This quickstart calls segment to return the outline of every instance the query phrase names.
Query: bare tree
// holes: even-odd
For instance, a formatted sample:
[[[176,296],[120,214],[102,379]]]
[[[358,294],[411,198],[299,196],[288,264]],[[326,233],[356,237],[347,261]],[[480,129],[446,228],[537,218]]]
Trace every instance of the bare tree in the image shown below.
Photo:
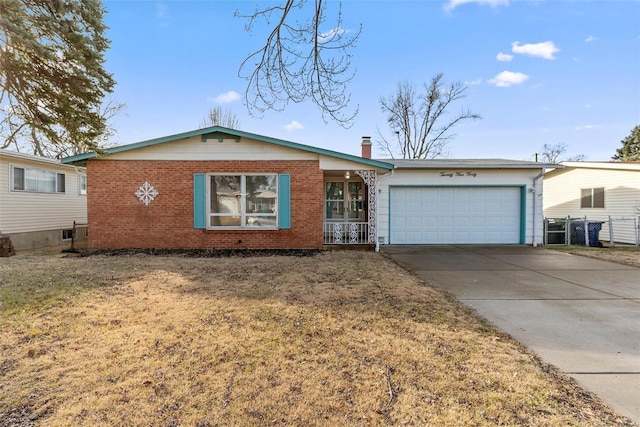
[[[229,110],[223,110],[222,107],[215,107],[210,110],[207,116],[206,115],[200,124],[201,128],[216,126],[220,126],[232,129],[238,129],[240,126],[240,122],[236,114]]]
[[[567,144],[562,143],[558,143],[553,145],[548,144],[544,144],[541,151],[540,158],[541,161],[549,163],[557,163],[561,161],[582,161],[585,159],[585,155],[581,154],[569,157],[563,158],[566,153],[568,148]]]
[[[324,0],[288,0],[279,5],[258,9],[251,15],[242,15],[236,12],[236,16],[247,19],[246,30],[251,32],[263,19],[269,26],[273,20],[275,24],[267,37],[264,46],[250,54],[242,63],[238,75],[248,80],[245,96],[247,107],[251,114],[259,114],[269,109],[282,112],[290,101],[298,103],[311,99],[321,110],[326,123],[330,118],[346,129],[351,126],[358,111],[349,112],[350,95],[345,88],[356,73],[351,68],[351,56],[348,51],[353,48],[361,30],[361,25],[355,33],[343,28],[342,14],[339,6],[332,28],[324,28],[327,13]],[[313,8],[308,7],[308,3],[313,4]]]
[[[447,86],[443,79],[444,74],[440,73],[433,77],[430,83],[423,86],[423,92],[417,92],[413,84],[408,82],[403,82],[398,84],[395,94],[380,99],[381,110],[388,115],[386,120],[396,139],[385,138],[379,131],[380,140],[379,147],[393,158],[399,155],[403,158],[414,159],[436,158],[443,155],[445,147],[455,135],[450,133],[453,127],[463,120],[470,119],[474,120],[481,119],[480,115],[467,110],[463,110],[455,116],[450,117],[446,115],[448,107],[454,102],[464,97],[466,87],[461,83],[457,82]]]
[[[34,127],[26,126],[20,117],[14,114],[10,105],[4,112],[4,116],[0,122],[0,136],[12,135],[12,138],[6,138],[4,143],[0,148],[12,148],[18,152],[24,152],[50,158],[61,158],[81,154],[90,148],[86,145],[74,144],[72,134],[62,127],[58,128],[58,142],[53,142],[48,138],[48,134]],[[94,137],[90,144],[91,149],[99,151],[116,145],[112,140],[116,132],[111,120],[116,116],[122,113],[126,105],[110,99],[95,109],[95,113],[105,125],[102,132]]]

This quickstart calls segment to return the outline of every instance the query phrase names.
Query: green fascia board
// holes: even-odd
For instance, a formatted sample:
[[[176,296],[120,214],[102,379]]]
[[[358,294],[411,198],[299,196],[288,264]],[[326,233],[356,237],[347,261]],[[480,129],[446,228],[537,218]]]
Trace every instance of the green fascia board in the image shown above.
[[[105,149],[106,154],[112,154],[127,151],[198,136],[202,136],[212,134],[212,139],[216,139],[221,134],[232,136],[234,139],[241,138],[253,139],[263,142],[327,156],[360,163],[366,165],[378,168],[390,170],[395,169],[392,164],[377,160],[368,159],[356,156],[284,140],[264,136],[217,126],[187,132],[139,142]],[[62,164],[81,164],[86,162],[87,160],[97,158],[97,153],[91,152],[61,159]]]

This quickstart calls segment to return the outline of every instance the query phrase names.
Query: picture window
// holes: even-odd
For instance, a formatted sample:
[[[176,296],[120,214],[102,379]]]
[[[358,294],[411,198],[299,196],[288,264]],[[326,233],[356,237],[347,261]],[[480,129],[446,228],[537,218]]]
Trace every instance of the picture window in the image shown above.
[[[208,181],[208,228],[274,228],[278,226],[277,216],[278,178],[277,174],[210,174]]]
[[[12,191],[36,192],[43,193],[65,193],[66,189],[65,174],[47,170],[24,167],[12,166],[11,171],[11,187]]]

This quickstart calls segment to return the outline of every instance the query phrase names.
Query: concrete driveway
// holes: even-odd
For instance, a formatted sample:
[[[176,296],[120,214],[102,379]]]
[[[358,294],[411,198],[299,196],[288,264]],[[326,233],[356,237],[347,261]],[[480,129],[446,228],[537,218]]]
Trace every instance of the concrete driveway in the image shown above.
[[[597,394],[615,410],[640,424],[640,269],[592,259],[525,246],[391,246],[382,246],[382,252],[435,287],[451,293],[459,300],[538,354],[541,358],[575,379],[582,387]]]

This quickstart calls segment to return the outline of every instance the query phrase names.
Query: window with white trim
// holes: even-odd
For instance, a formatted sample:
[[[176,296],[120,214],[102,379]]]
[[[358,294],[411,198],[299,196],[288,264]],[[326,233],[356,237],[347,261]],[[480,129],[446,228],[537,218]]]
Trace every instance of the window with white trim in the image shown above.
[[[581,191],[581,208],[604,208],[605,202],[604,188],[582,188]]]
[[[208,174],[207,195],[208,228],[278,228],[278,174],[263,174]]]
[[[34,192],[47,193],[65,193],[65,174],[48,170],[27,167],[15,166],[11,166],[11,187],[12,191]]]
[[[86,195],[87,193],[87,179],[86,174],[79,174],[78,177],[78,182],[79,194],[82,195]]]

